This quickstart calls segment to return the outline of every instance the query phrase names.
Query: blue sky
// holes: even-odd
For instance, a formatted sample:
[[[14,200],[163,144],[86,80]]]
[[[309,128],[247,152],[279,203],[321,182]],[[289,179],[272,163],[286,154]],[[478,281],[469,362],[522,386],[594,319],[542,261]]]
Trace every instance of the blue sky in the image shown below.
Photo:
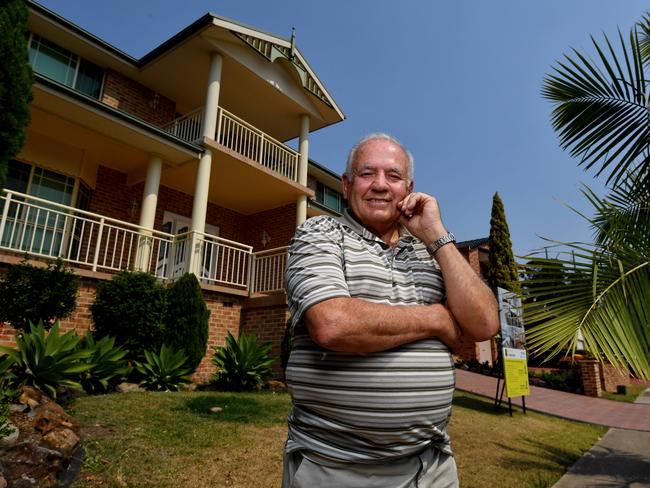
[[[650,8],[641,0],[401,0],[331,0],[325,3],[305,0],[109,0],[41,0],[41,4],[133,56],[140,57],[208,11],[287,38],[295,26],[298,46],[346,115],[348,120],[311,134],[310,157],[339,173],[343,170],[348,148],[360,137],[375,130],[391,133],[400,139],[415,155],[415,188],[438,197],[445,224],[461,240],[488,236],[492,195],[498,191],[504,203],[515,253],[520,256],[548,244],[540,236],[560,241],[590,241],[591,233],[586,223],[561,203],[589,211],[579,190],[582,181],[604,195],[604,182],[583,171],[560,147],[550,124],[551,105],[540,97],[541,82],[556,60],[573,47],[593,55],[589,36],[614,35],[618,26],[625,32]]]

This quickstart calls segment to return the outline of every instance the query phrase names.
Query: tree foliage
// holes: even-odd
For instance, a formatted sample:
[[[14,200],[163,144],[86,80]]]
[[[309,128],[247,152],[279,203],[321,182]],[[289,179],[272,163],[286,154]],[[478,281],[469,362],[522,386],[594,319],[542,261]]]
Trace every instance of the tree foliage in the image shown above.
[[[68,317],[75,310],[77,293],[80,285],[80,278],[64,266],[64,262],[60,259],[47,266],[33,266],[26,261],[10,267],[0,281],[0,322],[8,322],[15,328],[28,331],[31,323],[36,324],[42,321],[46,329],[50,328],[56,319]]]
[[[618,51],[605,35],[602,44],[591,38],[596,52],[595,60],[575,50],[554,68],[554,72],[545,78],[542,94],[554,103],[553,126],[559,135],[561,144],[587,168],[597,167],[596,176],[607,173],[611,194],[602,199],[586,186],[582,192],[593,208],[593,216],[585,216],[594,230],[594,244],[566,244],[564,257],[551,260],[536,258],[536,266],[548,274],[560,263],[572,277],[569,290],[565,281],[555,285],[533,276],[525,285],[529,299],[525,314],[526,320],[539,323],[528,334],[529,345],[536,351],[551,357],[565,351],[574,352],[581,337],[588,352],[619,367],[627,367],[638,376],[650,378],[650,123],[648,116],[648,83],[645,76],[650,63],[650,18],[647,14],[626,38],[619,32]]]
[[[170,345],[175,349],[183,349],[188,357],[187,365],[194,370],[199,364],[206,353],[208,334],[208,322],[210,314],[205,303],[199,282],[194,274],[187,273],[171,285],[167,292],[167,309],[166,320],[167,338],[166,343]]]
[[[21,149],[25,140],[25,128],[30,119],[29,104],[32,98],[31,91],[33,76],[28,60],[27,31],[27,21],[28,13],[26,3],[22,0],[4,0],[0,9],[0,57],[2,64],[0,71],[0,142],[0,190],[5,187],[8,163]]]
[[[100,282],[97,287],[96,298],[91,307],[96,333],[99,339],[109,335],[115,337],[117,344],[122,346],[130,352],[132,357],[142,354],[144,350],[160,350],[166,338],[164,321],[166,310],[166,291],[163,285],[159,284],[153,276],[144,272],[121,271],[109,281]]]
[[[520,292],[517,267],[512,250],[512,245],[504,207],[497,191],[493,196],[493,200],[490,224],[489,245],[489,266],[487,272],[487,280],[490,287],[495,291],[498,286],[516,293]]]

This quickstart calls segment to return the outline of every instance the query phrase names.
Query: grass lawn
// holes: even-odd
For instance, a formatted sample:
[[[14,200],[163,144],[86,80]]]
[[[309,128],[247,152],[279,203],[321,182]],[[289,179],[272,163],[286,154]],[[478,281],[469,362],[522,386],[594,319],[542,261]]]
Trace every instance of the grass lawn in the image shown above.
[[[627,392],[625,395],[609,392],[603,391],[602,398],[606,399],[632,403],[638,398],[638,396],[648,387],[643,385],[636,385],[632,384],[627,386]]]
[[[130,393],[78,398],[70,408],[83,427],[86,454],[84,466],[74,488],[99,487],[242,487],[278,487],[281,475],[282,449],[286,434],[286,415],[291,403],[286,393],[263,393],[235,394],[215,392],[178,392],[174,393]],[[511,419],[505,409],[495,414],[490,400],[457,392],[450,429],[462,487],[550,487],[580,455],[594,444],[607,429],[532,413],[524,415],[517,409]],[[223,408],[218,414],[209,411],[214,405]]]

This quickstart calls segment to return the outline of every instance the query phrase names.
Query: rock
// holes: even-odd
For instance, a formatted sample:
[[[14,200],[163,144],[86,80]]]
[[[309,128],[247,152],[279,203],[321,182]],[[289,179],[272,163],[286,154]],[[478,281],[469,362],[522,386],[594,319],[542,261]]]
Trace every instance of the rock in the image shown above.
[[[275,380],[269,380],[265,385],[267,389],[272,390],[282,390],[286,389],[286,385],[283,382]]]
[[[218,413],[223,411],[223,408],[217,406],[210,408],[210,410],[213,413]]]
[[[146,391],[137,384],[133,383],[128,383],[125,382],[118,384],[116,388],[116,391],[122,393],[135,392]]]
[[[5,447],[14,445],[17,442],[20,432],[19,428],[16,425],[9,421],[7,421],[4,425],[8,426],[12,430],[9,434],[0,440],[0,446]],[[1,484],[0,487],[1,488]]]
[[[191,391],[189,392],[196,391],[198,387],[199,386],[195,383],[184,383],[179,386],[179,390],[182,391]]]
[[[52,430],[43,437],[43,441],[48,445],[57,450],[61,451],[64,455],[69,456],[71,455],[74,449],[80,441],[80,437],[68,428],[60,429]]]
[[[4,477],[1,473],[0,476],[0,488],[6,488],[8,486],[6,481]]]
[[[19,398],[19,403],[26,405],[33,409],[39,405],[45,400],[50,400],[43,393],[36,389],[28,386],[23,386],[21,394]]]
[[[41,405],[34,417],[34,424],[36,429],[44,435],[55,429],[60,427],[69,428],[73,427],[77,425],[76,421],[61,407],[57,404],[51,401],[42,405]]]
[[[26,412],[30,408],[28,405],[18,404],[11,404],[10,407],[10,412]]]
[[[56,403],[43,394],[32,388],[24,387],[20,396],[20,403],[30,408],[11,409],[9,416],[10,423],[18,428],[17,437],[11,446],[0,450],[0,467],[1,477],[5,484],[0,483],[0,487],[24,488],[59,486],[62,479],[73,479],[78,471],[80,462],[75,460],[81,457],[80,427],[77,422]],[[76,472],[72,466],[77,466]],[[72,481],[64,485],[69,486]]]

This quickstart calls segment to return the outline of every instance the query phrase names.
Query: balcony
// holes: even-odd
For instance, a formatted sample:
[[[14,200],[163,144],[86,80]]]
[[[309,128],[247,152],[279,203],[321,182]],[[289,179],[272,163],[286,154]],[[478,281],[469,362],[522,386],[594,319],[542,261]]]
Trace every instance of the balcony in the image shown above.
[[[273,138],[240,118],[220,107],[217,112],[217,127],[214,139],[217,144],[239,156],[257,163],[270,170],[292,181],[297,183],[299,153]],[[203,108],[198,108],[161,128],[167,132],[185,141],[196,144],[201,141],[203,114]]]
[[[248,295],[282,291],[282,279],[286,258],[287,247],[253,253],[251,246],[208,234],[190,232],[176,235],[154,230],[9,190],[4,190],[0,200],[0,250],[47,259],[61,258],[67,263],[77,268],[95,272],[100,271],[112,273],[125,269],[146,271],[164,282],[171,282],[193,268],[202,284],[223,287]]]

